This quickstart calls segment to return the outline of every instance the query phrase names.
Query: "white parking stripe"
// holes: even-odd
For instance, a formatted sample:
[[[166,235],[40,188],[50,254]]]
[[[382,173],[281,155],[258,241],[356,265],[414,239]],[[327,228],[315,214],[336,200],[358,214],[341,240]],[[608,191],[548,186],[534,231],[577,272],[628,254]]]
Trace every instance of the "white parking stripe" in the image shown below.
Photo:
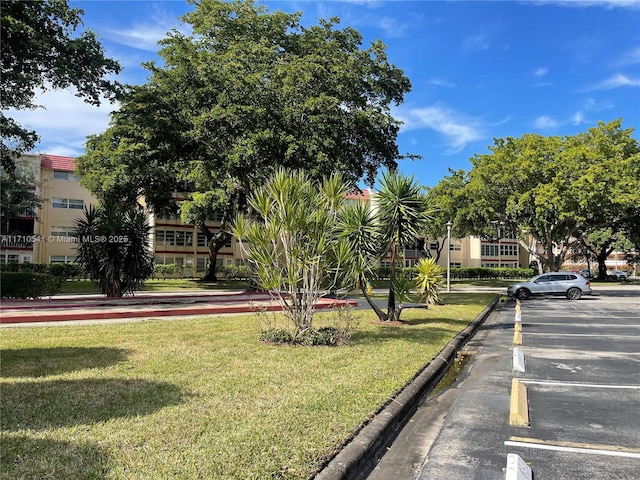
[[[577,447],[554,444],[546,443],[536,443],[508,440],[503,443],[507,446],[510,446],[557,451],[577,453],[583,453],[595,455],[601,455],[634,458],[640,458],[640,452],[615,450],[616,446],[611,449]]]
[[[563,337],[587,337],[610,338],[623,338],[628,339],[629,335],[593,334],[574,334],[552,333],[532,332],[527,330],[527,336],[540,336]],[[525,323],[525,327],[527,326]]]
[[[595,384],[591,384],[575,382],[560,382],[552,381],[534,380],[520,379],[521,382],[525,384],[539,385],[560,386],[584,387],[589,388],[616,389],[623,389],[640,390],[640,385],[617,385]]]

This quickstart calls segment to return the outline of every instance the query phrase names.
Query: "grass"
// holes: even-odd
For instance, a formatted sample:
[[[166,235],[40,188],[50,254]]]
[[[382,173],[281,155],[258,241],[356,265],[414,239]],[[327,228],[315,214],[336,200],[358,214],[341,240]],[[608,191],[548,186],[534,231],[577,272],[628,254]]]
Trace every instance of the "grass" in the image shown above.
[[[306,479],[455,336],[495,297],[490,294],[447,294],[446,305],[402,312],[407,325],[380,325],[369,310],[361,312],[360,327],[351,344],[341,347],[296,347],[261,344],[258,340],[257,320],[253,315],[217,316],[185,320],[158,320],[85,326],[32,327],[4,329],[0,338],[2,353],[0,422],[2,426],[0,479],[198,479]],[[331,321],[331,312],[317,313],[316,324]]]
[[[225,280],[214,283],[210,282],[203,282],[196,279],[185,279],[152,279],[146,281],[140,291],[169,291],[192,290],[196,289],[215,290],[225,289],[244,290],[247,286],[247,281],[243,281]],[[93,282],[86,280],[75,280],[63,282],[60,292],[62,294],[99,294],[99,289]]]

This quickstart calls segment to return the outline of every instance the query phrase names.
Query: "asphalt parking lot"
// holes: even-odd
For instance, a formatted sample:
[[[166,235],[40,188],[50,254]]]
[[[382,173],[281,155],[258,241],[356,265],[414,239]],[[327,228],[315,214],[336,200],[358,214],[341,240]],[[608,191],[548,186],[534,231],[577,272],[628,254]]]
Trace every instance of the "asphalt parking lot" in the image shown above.
[[[517,454],[529,465],[534,480],[625,480],[640,479],[640,286],[598,288],[593,295],[574,302],[557,296],[531,299],[521,303],[521,346],[514,331],[516,311],[514,302],[507,302],[485,323],[470,349],[475,351],[464,375],[454,387],[450,406],[440,419],[441,427],[425,445],[421,464],[409,465],[403,474],[396,465],[394,479],[491,480],[504,479],[508,454]],[[433,428],[434,419],[428,415],[431,400],[427,401],[408,428],[413,439],[400,436],[388,452],[414,448],[421,431]],[[515,377],[526,389],[524,408],[528,416],[528,426],[514,426],[509,415],[513,414],[512,383]],[[369,478],[389,478],[384,456],[379,467]],[[524,371],[517,371],[513,348],[522,352]]]

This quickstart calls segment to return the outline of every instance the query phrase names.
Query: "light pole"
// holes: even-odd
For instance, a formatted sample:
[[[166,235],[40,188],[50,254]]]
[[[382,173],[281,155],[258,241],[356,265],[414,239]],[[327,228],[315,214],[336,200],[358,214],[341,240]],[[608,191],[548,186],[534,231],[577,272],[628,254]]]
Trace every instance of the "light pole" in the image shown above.
[[[450,257],[451,253],[450,242],[450,238],[452,222],[448,221],[446,224],[447,230],[447,292],[450,293],[451,291],[451,273],[450,271],[451,261]]]

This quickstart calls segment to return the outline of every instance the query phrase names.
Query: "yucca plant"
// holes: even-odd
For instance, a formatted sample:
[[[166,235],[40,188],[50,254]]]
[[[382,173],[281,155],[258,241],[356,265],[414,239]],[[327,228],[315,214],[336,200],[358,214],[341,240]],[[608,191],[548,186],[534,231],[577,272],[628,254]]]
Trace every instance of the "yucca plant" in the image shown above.
[[[440,292],[443,282],[442,272],[443,270],[436,262],[434,258],[424,259],[419,260],[416,266],[417,274],[415,281],[416,290],[423,303],[428,303],[437,304],[441,303]]]
[[[244,256],[253,267],[257,282],[262,289],[272,292],[282,306],[284,316],[292,321],[294,328],[294,338],[299,339],[311,328],[315,305],[319,298],[335,289],[343,266],[349,261],[351,254],[347,240],[340,235],[338,217],[343,206],[347,186],[340,175],[336,174],[316,182],[305,172],[280,169],[263,186],[252,194],[249,200],[254,216],[237,216],[230,232],[239,240]]]

